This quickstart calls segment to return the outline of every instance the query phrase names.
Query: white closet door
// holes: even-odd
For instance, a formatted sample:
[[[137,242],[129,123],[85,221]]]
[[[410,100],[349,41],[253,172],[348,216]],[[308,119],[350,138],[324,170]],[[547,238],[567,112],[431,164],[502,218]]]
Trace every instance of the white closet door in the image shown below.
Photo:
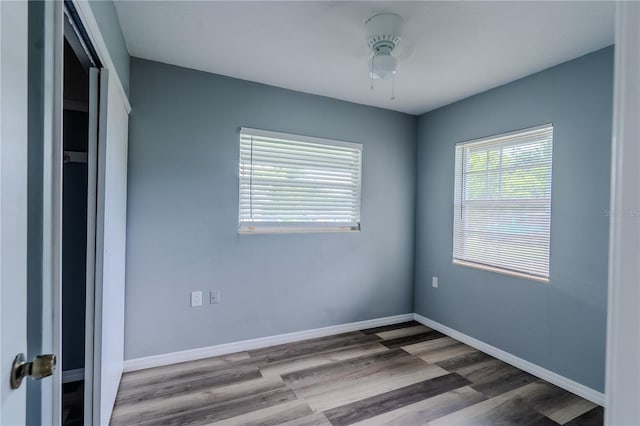
[[[97,207],[98,148],[98,133],[100,86],[100,76],[98,68],[89,68],[89,113],[87,163],[88,176],[87,181],[87,238],[86,261],[86,297],[85,320],[85,372],[84,395],[84,424],[89,425],[93,423],[94,385],[94,339],[95,305],[96,231]]]
[[[93,425],[108,425],[110,419],[123,370],[124,344],[125,263],[126,233],[127,167],[128,139],[128,109],[118,90],[114,76],[107,69],[101,69],[100,74],[100,95],[98,131],[98,167],[97,190],[95,297],[94,327],[93,406]]]

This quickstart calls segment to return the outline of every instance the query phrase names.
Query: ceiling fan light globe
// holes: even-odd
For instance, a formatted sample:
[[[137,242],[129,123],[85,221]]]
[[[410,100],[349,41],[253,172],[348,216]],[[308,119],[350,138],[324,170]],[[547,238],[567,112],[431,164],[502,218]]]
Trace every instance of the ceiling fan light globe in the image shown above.
[[[396,72],[397,68],[397,59],[387,53],[382,55],[375,55],[369,62],[369,69],[371,77],[378,79],[386,80],[391,79]]]

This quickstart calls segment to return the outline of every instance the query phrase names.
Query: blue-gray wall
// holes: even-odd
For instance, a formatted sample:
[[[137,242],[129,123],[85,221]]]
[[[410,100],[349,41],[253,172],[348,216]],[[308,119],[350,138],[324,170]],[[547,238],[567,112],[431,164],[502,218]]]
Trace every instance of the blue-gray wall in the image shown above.
[[[415,289],[415,311],[420,314],[597,390],[603,392],[606,330],[608,220],[612,107],[613,47],[591,54],[422,115],[418,121]],[[452,264],[453,193],[454,189],[454,145],[458,142],[547,123],[554,124],[550,281],[546,284]],[[431,288],[431,278],[439,276],[439,288]]]
[[[124,89],[129,94],[130,58],[126,44],[120,25],[113,1],[109,0],[89,0],[89,4],[96,19],[99,28]]]
[[[413,276],[416,116],[389,111],[133,58],[131,62],[131,113],[129,143],[127,257],[125,359],[129,359],[302,330],[413,312]],[[237,235],[239,130],[241,126],[363,143],[362,232],[356,233],[266,235]],[[204,307],[189,308],[189,291],[204,290]],[[221,304],[209,306],[207,292],[213,289],[221,289]]]

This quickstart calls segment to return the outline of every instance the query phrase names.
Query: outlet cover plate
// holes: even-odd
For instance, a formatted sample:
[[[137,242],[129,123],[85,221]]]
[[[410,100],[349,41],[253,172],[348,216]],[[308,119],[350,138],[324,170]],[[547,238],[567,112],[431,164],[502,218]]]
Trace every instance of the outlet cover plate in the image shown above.
[[[192,291],[191,294],[191,307],[195,307],[202,306],[202,291]]]
[[[220,290],[212,290],[210,293],[210,304],[219,304],[220,302]]]

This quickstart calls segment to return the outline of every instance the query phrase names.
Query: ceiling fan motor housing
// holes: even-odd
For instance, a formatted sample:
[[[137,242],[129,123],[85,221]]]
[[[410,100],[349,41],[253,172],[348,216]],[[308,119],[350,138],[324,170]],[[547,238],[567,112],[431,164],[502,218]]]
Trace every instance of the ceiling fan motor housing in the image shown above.
[[[390,53],[397,45],[400,41],[401,37],[403,22],[403,18],[395,13],[381,13],[371,17],[365,22],[365,26],[367,34],[368,46],[376,53]]]

